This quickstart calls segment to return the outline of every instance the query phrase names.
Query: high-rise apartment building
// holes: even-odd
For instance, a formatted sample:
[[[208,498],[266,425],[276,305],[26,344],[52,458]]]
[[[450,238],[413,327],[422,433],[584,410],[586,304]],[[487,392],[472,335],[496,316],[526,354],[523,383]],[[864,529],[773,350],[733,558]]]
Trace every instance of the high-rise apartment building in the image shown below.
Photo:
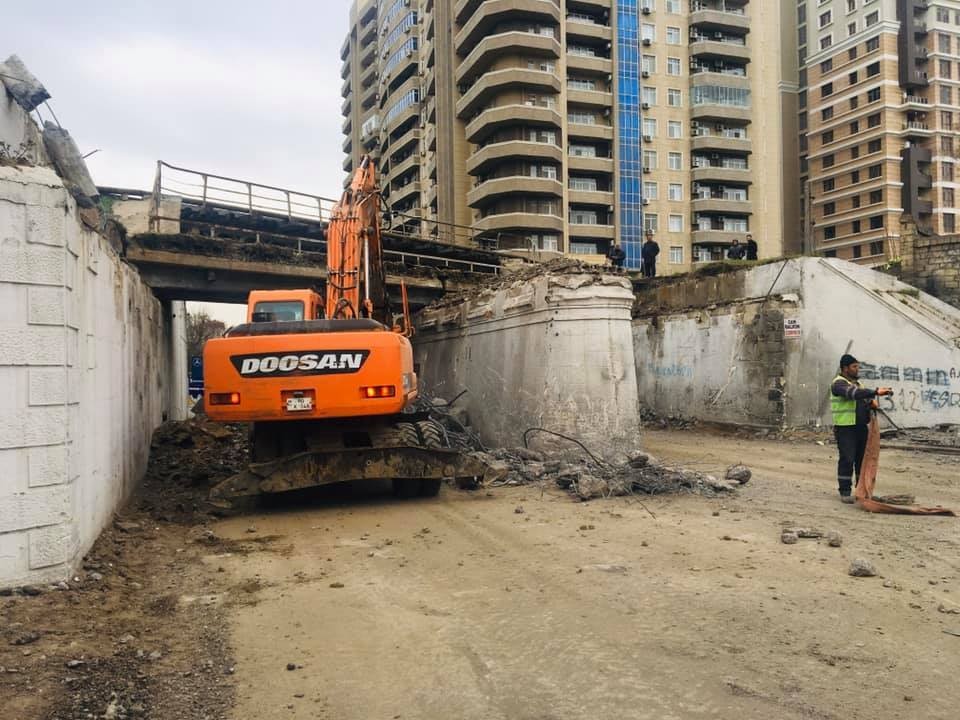
[[[960,0],[801,0],[796,3],[800,92],[799,99],[799,139],[801,155],[802,223],[807,251],[874,265],[898,257],[901,216],[910,215],[922,231],[950,233],[956,232],[955,189],[955,128],[960,126]]]
[[[660,272],[686,271],[695,263],[719,259],[732,241],[753,233],[763,256],[777,255],[797,237],[797,155],[788,145],[796,142],[796,65],[780,62],[786,40],[791,61],[795,59],[795,5],[789,0],[390,0],[356,0],[349,35],[342,49],[345,170],[354,167],[365,151],[378,158],[390,207],[421,232],[449,241],[466,234],[446,224],[468,228],[504,248],[551,250],[596,257],[619,240],[636,268],[645,230],[653,230],[662,248]]]

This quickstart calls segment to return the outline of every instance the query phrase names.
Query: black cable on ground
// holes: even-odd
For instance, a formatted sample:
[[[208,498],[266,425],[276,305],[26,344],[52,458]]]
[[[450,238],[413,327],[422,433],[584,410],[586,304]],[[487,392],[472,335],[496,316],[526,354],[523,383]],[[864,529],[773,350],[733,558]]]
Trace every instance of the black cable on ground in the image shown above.
[[[526,430],[523,435],[524,447],[529,449],[528,440],[528,436],[533,432],[542,432],[556,436],[574,443],[580,447],[584,452],[592,458],[597,465],[604,466],[608,464],[598,458],[580,441],[567,435],[540,427],[533,427]]]

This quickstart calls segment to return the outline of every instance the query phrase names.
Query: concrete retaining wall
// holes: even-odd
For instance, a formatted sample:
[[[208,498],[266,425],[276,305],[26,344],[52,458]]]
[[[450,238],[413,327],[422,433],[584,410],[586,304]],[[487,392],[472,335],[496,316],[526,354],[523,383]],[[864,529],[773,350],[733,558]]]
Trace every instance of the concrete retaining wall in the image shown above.
[[[141,476],[146,466],[152,431],[166,417],[183,416],[186,399],[185,342],[172,306],[162,307],[134,270],[120,259],[105,239],[81,222],[74,202],[53,170],[46,167],[0,167],[0,587],[67,578]],[[182,378],[172,373],[173,359],[183,353]],[[2,126],[17,127],[8,117]]]
[[[960,236],[925,236],[917,234],[914,227],[909,227],[901,236],[902,254],[901,279],[927,292],[956,307],[960,307]]]
[[[543,427],[579,438],[594,452],[614,456],[639,447],[639,418],[630,319],[633,297],[628,280],[612,275],[571,274],[543,276],[483,294],[470,301],[421,313],[415,346],[421,381],[426,391],[449,399],[465,389],[469,392],[460,400],[485,442],[494,446],[519,446],[526,428]],[[568,451],[572,444],[537,434],[532,446]]]
[[[637,357],[638,386],[642,402],[660,414],[699,418],[707,421],[777,427],[830,425],[828,393],[841,354],[849,350],[863,362],[861,377],[868,386],[890,385],[897,392],[881,404],[899,426],[924,427],[960,421],[960,311],[889,276],[841,260],[804,258],[705,277],[690,276],[661,284],[640,296],[638,316],[634,321],[634,346]]]

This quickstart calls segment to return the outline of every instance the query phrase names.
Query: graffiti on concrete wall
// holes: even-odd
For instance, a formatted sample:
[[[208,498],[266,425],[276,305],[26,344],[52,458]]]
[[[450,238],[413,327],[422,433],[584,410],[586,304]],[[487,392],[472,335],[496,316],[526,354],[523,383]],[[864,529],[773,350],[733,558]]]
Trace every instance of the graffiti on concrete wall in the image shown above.
[[[960,393],[951,388],[951,381],[960,381],[960,368],[925,368],[913,366],[887,365],[878,366],[866,363],[860,363],[860,379],[900,384],[894,395],[881,398],[881,408],[887,412],[921,413],[932,410],[937,411],[953,408],[960,408]]]
[[[677,364],[659,365],[651,363],[647,363],[647,368],[650,373],[657,377],[677,377],[692,378],[694,374],[694,368],[689,365]]]

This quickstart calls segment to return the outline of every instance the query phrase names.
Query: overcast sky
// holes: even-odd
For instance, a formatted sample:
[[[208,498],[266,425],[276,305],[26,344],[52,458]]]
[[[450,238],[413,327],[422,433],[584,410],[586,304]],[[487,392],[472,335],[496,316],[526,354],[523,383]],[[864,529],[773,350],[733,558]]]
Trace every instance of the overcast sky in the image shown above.
[[[59,0],[6,2],[1,0],[0,59],[16,53],[52,94],[50,104],[62,125],[70,131],[83,153],[101,149],[87,160],[94,181],[100,185],[142,189],[151,188],[157,159],[185,167],[331,197],[338,197],[343,177],[339,49],[347,31],[350,0],[152,0],[109,0],[93,3]]]

